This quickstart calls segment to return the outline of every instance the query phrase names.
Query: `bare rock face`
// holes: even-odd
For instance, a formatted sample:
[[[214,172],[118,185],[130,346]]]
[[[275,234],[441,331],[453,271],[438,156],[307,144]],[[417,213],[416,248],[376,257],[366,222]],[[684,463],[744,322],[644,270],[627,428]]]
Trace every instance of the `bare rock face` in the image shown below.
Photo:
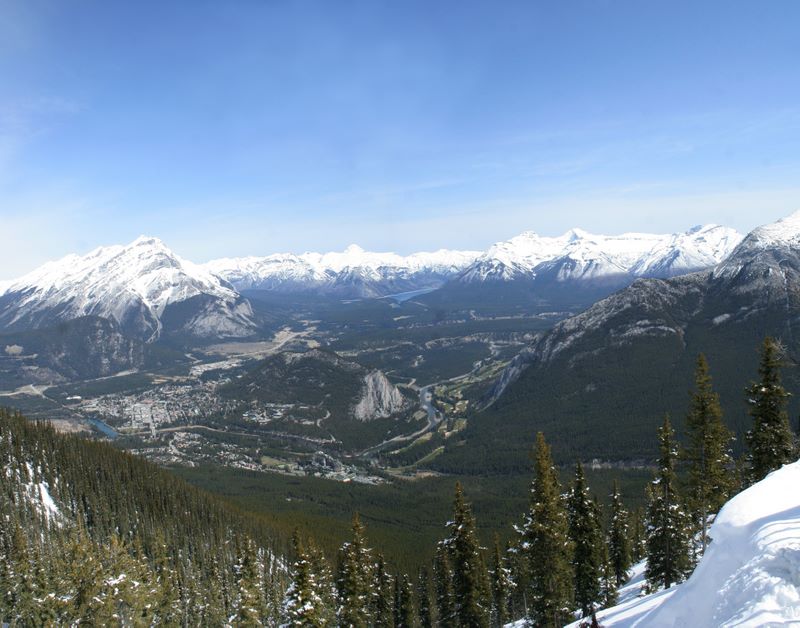
[[[140,368],[145,363],[145,344],[141,341],[124,335],[115,321],[99,317],[90,316],[71,320],[47,329],[3,335],[0,339],[0,346],[5,347],[0,353],[0,371],[6,384],[20,378],[20,384],[28,382],[53,384],[57,382],[110,376],[118,372]]]
[[[382,371],[376,370],[367,374],[364,378],[364,384],[360,398],[354,409],[354,417],[360,421],[367,421],[377,418],[386,418],[403,410],[408,406],[408,402],[396,386],[391,383]]]

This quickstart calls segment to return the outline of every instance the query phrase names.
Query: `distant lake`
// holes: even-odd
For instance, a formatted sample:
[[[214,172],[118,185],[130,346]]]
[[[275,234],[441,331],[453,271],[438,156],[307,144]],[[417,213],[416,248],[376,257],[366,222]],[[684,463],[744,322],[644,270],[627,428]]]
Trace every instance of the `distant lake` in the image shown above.
[[[386,295],[382,298],[392,299],[399,303],[406,301],[420,295],[430,293],[438,288],[425,288],[418,290],[398,293],[394,294]]]
[[[111,439],[116,439],[119,435],[117,431],[107,424],[101,420],[96,418],[91,418],[87,420],[95,427],[99,430],[106,436]]]

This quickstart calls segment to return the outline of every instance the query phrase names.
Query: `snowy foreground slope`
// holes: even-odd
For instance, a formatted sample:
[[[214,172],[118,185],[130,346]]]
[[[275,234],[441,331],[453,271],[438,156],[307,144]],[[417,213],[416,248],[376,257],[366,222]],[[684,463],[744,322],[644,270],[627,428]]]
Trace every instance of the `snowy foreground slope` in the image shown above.
[[[664,627],[699,628],[721,626],[746,627],[800,625],[800,461],[784,467],[735,497],[725,505],[710,530],[712,543],[689,580],[668,590],[636,599],[597,613],[598,622],[603,626],[654,628]]]

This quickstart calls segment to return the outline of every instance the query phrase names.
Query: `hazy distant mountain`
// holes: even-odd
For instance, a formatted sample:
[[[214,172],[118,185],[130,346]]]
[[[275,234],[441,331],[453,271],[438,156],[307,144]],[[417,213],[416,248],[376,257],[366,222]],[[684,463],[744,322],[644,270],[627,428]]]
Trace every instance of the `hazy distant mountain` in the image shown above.
[[[697,353],[707,353],[729,423],[741,435],[750,423],[744,407],[743,388],[756,374],[757,348],[765,335],[777,336],[786,344],[788,360],[796,363],[800,350],[800,212],[778,222],[753,230],[722,263],[709,270],[668,279],[643,279],[597,303],[584,312],[558,323],[553,329],[541,335],[508,366],[484,402],[490,405],[472,420],[465,437],[482,450],[505,447],[498,461],[526,463],[526,444],[537,430],[544,430],[560,452],[581,458],[650,455],[655,447],[655,427],[667,411],[681,427]],[[785,375],[790,381],[799,379],[795,369],[788,369]],[[457,454],[459,460],[469,455],[466,450]]]
[[[391,253],[368,252],[354,245],[339,253],[276,254],[264,257],[226,258],[207,263],[205,267],[228,281],[239,290],[269,290],[281,292],[300,292],[307,291],[344,297],[378,297],[401,292],[478,284],[519,281],[527,284],[536,283],[536,290],[544,294],[555,285],[582,284],[605,292],[628,284],[637,277],[668,277],[707,268],[722,260],[742,238],[732,229],[712,225],[693,229],[685,233],[664,235],[642,234],[625,234],[618,236],[593,235],[576,228],[559,237],[549,238],[526,232],[508,241],[497,243],[484,252],[443,250],[402,256]]]
[[[276,254],[265,257],[226,258],[206,263],[206,268],[224,278],[239,290],[257,289],[290,292],[309,291],[346,297],[378,297],[390,294],[437,287],[464,269],[479,256],[481,252],[440,250],[403,256],[392,253],[380,253],[368,252],[352,244],[343,252],[291,254]]]
[[[84,256],[70,255],[60,260],[48,263],[21,278],[6,284],[0,294],[0,328],[12,331],[45,328],[59,322],[86,316],[97,316],[115,321],[124,333],[149,341],[155,340],[165,334],[174,333],[197,337],[240,337],[252,334],[256,328],[250,304],[228,284],[204,268],[180,258],[156,238],[140,237],[129,245],[101,247]]]

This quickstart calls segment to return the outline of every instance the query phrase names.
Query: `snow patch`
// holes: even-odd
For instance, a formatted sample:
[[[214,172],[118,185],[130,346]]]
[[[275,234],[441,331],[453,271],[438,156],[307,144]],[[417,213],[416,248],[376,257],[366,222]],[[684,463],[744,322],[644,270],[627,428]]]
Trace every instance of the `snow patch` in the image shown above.
[[[712,542],[689,580],[668,590],[633,600],[598,613],[598,620],[603,627],[622,626],[656,628],[731,626],[743,627],[800,625],[800,494],[796,491],[800,482],[800,461],[776,471],[730,500],[721,511],[709,531]]]

